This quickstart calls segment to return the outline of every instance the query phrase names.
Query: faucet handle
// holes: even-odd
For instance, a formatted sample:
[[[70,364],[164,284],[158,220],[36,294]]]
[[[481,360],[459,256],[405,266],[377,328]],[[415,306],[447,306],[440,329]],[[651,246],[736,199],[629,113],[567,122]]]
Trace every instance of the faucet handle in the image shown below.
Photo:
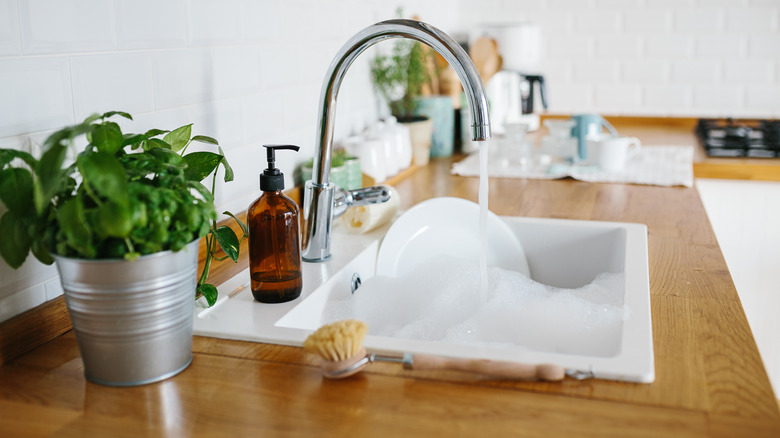
[[[334,199],[333,218],[341,216],[350,207],[383,203],[389,200],[392,195],[392,189],[387,186],[373,186],[352,190],[347,190],[337,187]]]

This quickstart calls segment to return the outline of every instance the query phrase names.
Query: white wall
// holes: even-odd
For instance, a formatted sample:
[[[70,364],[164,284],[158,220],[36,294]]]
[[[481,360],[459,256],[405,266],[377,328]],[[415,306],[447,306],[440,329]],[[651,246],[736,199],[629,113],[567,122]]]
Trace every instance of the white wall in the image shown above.
[[[408,16],[416,12],[447,32],[457,26],[457,10],[443,0],[394,2],[347,0],[0,0],[0,147],[35,151],[49,134],[60,127],[80,121],[90,113],[112,110],[125,110],[135,115],[135,122],[121,124],[130,132],[143,132],[152,127],[171,129],[194,121],[194,133],[217,137],[236,173],[236,180],[217,188],[218,210],[242,211],[259,195],[258,174],[265,166],[263,143],[293,143],[303,147],[297,156],[280,154],[278,163],[291,187],[294,165],[312,157],[319,95],[326,69],[340,46],[356,32],[374,22],[395,17],[395,7],[402,3]],[[0,260],[0,322],[62,294],[55,267],[41,265],[32,257],[16,272]],[[335,139],[362,130],[377,118],[377,103],[373,93],[368,70],[371,53],[366,53],[353,64],[340,90]]]
[[[550,112],[566,113],[587,111],[615,115],[735,116],[780,117],[780,0],[479,0],[460,0],[463,25],[533,21],[541,24],[541,72],[547,76],[551,98]]]

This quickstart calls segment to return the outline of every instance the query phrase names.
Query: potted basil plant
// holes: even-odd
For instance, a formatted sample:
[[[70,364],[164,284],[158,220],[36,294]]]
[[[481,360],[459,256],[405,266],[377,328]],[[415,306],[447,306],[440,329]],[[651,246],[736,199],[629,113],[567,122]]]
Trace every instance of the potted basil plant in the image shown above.
[[[133,118],[129,113],[115,111],[91,116],[81,123],[58,130],[46,139],[40,159],[20,150],[0,149],[0,199],[7,209],[0,219],[0,255],[12,268],[19,268],[30,253],[45,264],[57,263],[70,316],[84,363],[86,377],[93,382],[118,386],[136,385],[162,380],[186,368],[192,359],[192,321],[196,296],[204,296],[211,306],[217,299],[217,289],[207,281],[209,267],[220,247],[228,257],[237,261],[240,241],[247,236],[246,224],[238,222],[244,234],[239,238],[228,226],[217,227],[213,196],[218,166],[224,168],[224,181],[233,180],[233,172],[214,138],[191,134],[191,124],[169,131],[153,129],[141,134],[123,133],[115,117]],[[199,238],[205,237],[207,251],[204,271],[197,276]],[[185,152],[193,142],[211,144],[218,152]],[[81,152],[76,151],[75,140],[85,135],[87,144]],[[67,158],[69,150],[77,153],[74,161]],[[209,189],[201,182],[211,175]]]

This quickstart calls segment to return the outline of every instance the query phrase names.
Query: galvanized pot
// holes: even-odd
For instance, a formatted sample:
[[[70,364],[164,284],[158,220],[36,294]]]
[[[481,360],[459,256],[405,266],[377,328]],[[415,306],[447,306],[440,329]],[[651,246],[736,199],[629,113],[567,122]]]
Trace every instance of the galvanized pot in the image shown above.
[[[113,386],[135,386],[163,380],[184,370],[192,361],[192,342],[194,303],[198,257],[198,239],[177,252],[167,251],[139,257],[135,261],[115,260],[91,260],[55,257],[72,323],[84,364],[86,378],[92,382]]]

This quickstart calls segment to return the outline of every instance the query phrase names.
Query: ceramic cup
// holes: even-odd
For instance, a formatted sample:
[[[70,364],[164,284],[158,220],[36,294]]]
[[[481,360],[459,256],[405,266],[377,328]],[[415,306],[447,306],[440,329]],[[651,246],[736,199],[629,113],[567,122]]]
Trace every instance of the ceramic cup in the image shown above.
[[[617,137],[605,136],[598,139],[588,140],[588,149],[589,163],[598,165],[603,171],[614,172],[622,170],[628,161],[639,152],[641,145],[639,139],[632,137]]]

